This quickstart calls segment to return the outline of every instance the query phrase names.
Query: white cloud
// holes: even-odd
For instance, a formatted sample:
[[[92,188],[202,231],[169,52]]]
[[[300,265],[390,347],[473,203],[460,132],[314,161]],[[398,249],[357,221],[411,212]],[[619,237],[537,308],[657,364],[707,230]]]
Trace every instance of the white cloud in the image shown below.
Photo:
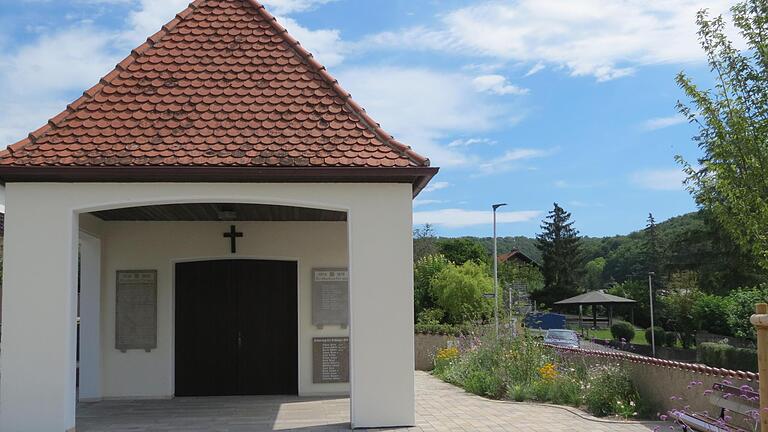
[[[476,225],[492,225],[493,216],[491,210],[469,210],[454,208],[429,211],[422,211],[414,212],[414,225],[431,224],[451,228],[458,228]],[[497,212],[497,223],[501,224],[510,223],[526,222],[542,216],[542,211],[513,211],[511,212]]]
[[[477,157],[465,153],[456,147],[450,148],[439,143],[450,135],[485,131],[494,127],[500,116],[504,114],[505,107],[492,103],[486,96],[477,93],[472,85],[472,79],[462,74],[441,72],[429,69],[386,66],[345,69],[336,74],[339,81],[382,127],[402,142],[429,157],[436,166],[469,166],[479,161]]]
[[[72,91],[82,91],[93,85],[119,61],[120,57],[110,50],[110,43],[114,41],[114,35],[88,27],[79,27],[64,30],[54,34],[43,36],[14,52],[0,52],[0,126],[0,147],[19,141],[30,132],[45,124],[47,120],[62,111],[73,100]]]
[[[139,0],[138,7],[129,14],[127,20],[129,29],[121,34],[121,41],[123,46],[127,46],[130,49],[144,42],[147,38],[160,30],[162,26],[172,20],[175,15],[185,9],[189,5],[189,0]]]
[[[442,181],[438,182],[432,182],[426,186],[423,190],[423,192],[431,192],[439,190],[444,189],[450,186],[450,183]]]
[[[528,71],[524,76],[524,77],[528,77],[534,75],[539,72],[545,69],[546,67],[543,62],[538,62],[528,70]]]
[[[417,207],[430,205],[439,204],[441,204],[447,202],[443,200],[427,199],[414,199],[413,202],[413,207]]]
[[[685,174],[679,169],[657,169],[653,170],[644,170],[635,172],[630,175],[630,181],[637,186],[646,189],[664,191],[672,191],[683,190],[683,182],[685,178]]]
[[[327,67],[331,67],[336,66],[342,63],[344,59],[345,45],[341,39],[340,32],[335,29],[329,29],[311,30],[298,24],[294,19],[287,17],[277,17],[278,21],[287,29],[291,36],[298,40],[303,46],[315,56],[320,63]]]
[[[661,129],[673,126],[684,123],[688,120],[684,116],[680,115],[672,115],[674,116],[653,118],[648,120],[643,123],[643,129],[650,131]]]
[[[273,14],[278,15],[289,14],[297,12],[301,12],[309,10],[321,5],[331,2],[336,0],[262,0],[263,5]]]
[[[507,171],[521,167],[517,163],[521,161],[545,157],[554,153],[554,148],[549,150],[529,148],[519,148],[509,150],[497,158],[481,163],[479,167],[482,174],[490,174]]]
[[[366,43],[383,46],[427,50],[427,49],[489,57],[499,60],[530,62],[540,66],[551,65],[564,68],[573,76],[592,76],[601,81],[613,79],[631,74],[636,67],[649,64],[674,63],[704,60],[704,56],[698,44],[695,21],[696,11],[708,7],[714,14],[726,12],[734,0],[627,0],[619,2],[609,2],[602,0],[521,0],[514,2],[489,0],[478,4],[457,9],[444,15],[440,24],[432,28],[416,27],[375,35],[366,39]]]
[[[448,147],[464,147],[477,145],[481,144],[488,145],[493,145],[497,143],[497,141],[486,138],[468,138],[466,139],[458,139],[451,141],[448,145]]]
[[[524,95],[528,93],[530,89],[523,88],[509,83],[504,76],[496,74],[489,75],[485,75],[479,76],[473,79],[472,83],[476,90],[483,92],[488,92],[500,95]]]

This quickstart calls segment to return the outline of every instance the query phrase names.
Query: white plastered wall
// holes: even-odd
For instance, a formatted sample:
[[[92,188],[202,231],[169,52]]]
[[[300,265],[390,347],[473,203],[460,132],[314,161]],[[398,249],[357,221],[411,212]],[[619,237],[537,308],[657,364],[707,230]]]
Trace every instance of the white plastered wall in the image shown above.
[[[170,397],[174,395],[174,343],[174,266],[175,262],[217,259],[272,259],[298,262],[299,300],[299,394],[304,395],[336,395],[349,393],[349,384],[312,384],[312,337],[348,336],[349,330],[336,326],[329,326],[319,329],[311,325],[311,269],[315,267],[347,267],[347,229],[344,222],[106,222],[103,226],[104,263],[103,268],[102,317],[103,398]],[[123,353],[115,349],[115,275],[117,270],[138,270],[149,269],[158,271],[158,347],[152,351],[132,350]],[[237,240],[237,254],[230,254],[230,241],[221,235],[229,229],[230,224],[236,224],[238,231],[245,235]]]
[[[243,202],[291,205],[347,211],[349,219],[347,226],[350,275],[351,343],[351,418],[354,427],[408,426],[414,423],[411,218],[411,186],[406,184],[109,184],[9,183],[6,189],[7,197],[5,269],[3,312],[3,336],[0,354],[0,430],[29,431],[67,431],[75,425],[75,286],[76,282],[78,213],[111,208],[181,202]],[[110,332],[102,327],[102,340]]]

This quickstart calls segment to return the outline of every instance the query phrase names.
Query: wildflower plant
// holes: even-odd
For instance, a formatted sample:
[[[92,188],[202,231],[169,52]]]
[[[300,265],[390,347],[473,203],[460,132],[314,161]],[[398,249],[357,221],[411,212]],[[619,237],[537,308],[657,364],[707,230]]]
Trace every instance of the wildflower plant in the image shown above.
[[[587,408],[592,413],[598,416],[614,415],[626,418],[636,417],[642,405],[627,371],[621,365],[593,366],[584,356],[565,351],[559,351],[544,345],[541,340],[523,331],[518,336],[504,335],[498,338],[486,327],[478,326],[475,330],[461,336],[455,348],[440,350],[435,357],[435,375],[468,391],[482,396],[520,401],[532,400]]]

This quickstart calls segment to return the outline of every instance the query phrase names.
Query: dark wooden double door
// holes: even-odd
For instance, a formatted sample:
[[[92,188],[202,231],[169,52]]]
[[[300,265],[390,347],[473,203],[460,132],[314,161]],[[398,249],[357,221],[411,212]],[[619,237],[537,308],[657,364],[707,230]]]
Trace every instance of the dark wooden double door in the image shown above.
[[[175,396],[261,395],[266,394],[298,394],[297,291],[297,264],[293,262],[256,260],[217,260],[180,263],[176,264],[175,315]]]

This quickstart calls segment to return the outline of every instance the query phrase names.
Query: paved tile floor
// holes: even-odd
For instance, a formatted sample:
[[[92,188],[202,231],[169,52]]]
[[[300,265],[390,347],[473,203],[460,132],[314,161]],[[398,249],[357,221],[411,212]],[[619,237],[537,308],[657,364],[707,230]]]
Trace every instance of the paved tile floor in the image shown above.
[[[204,431],[227,432],[250,432],[284,430],[315,432],[349,430],[349,400],[344,398],[250,397],[209,397],[143,401],[109,401],[79,404],[77,415],[77,432],[118,432],[169,431],[200,432]],[[577,410],[545,405],[492,401],[472,395],[421,372],[416,372],[417,426],[398,431],[432,432],[546,431],[601,432],[606,431],[630,432],[651,430],[654,424],[628,423],[599,421]]]

